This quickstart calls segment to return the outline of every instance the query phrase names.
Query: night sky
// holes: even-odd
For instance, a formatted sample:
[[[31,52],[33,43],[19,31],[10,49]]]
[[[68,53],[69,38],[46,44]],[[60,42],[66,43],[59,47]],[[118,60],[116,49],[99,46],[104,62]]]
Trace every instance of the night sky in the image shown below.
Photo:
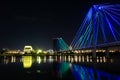
[[[20,4],[16,3],[17,4],[0,4],[0,48],[19,49],[24,49],[22,48],[26,45],[30,45],[33,46],[34,49],[40,48],[45,50],[50,49],[52,49],[52,39],[58,37],[62,37],[66,42],[69,45],[72,41],[75,35],[85,16],[91,5],[95,4],[106,3],[114,3],[112,2],[116,3],[120,2],[118,1],[115,2],[115,0],[108,0],[109,1],[103,0],[95,0],[97,1],[89,0],[80,0],[74,1],[76,0],[70,1],[71,0],[63,1],[58,0],[54,1],[49,0],[47,1],[38,2],[37,4],[23,4],[25,3]]]

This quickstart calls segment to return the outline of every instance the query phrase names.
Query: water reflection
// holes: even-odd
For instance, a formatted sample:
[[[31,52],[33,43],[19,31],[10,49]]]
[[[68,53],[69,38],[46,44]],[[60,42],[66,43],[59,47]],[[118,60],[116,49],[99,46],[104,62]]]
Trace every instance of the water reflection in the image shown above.
[[[61,62],[65,61],[63,62],[77,63],[94,63],[92,62],[101,63],[109,63],[107,62],[111,63],[120,62],[120,59],[110,58],[108,59],[104,56],[100,56],[95,59],[92,58],[92,56],[78,56],[74,55],[76,56],[72,56],[68,55],[70,56],[33,56],[35,57],[31,56],[18,56],[20,57],[16,56],[3,56],[3,60],[2,58],[4,64],[13,63],[19,62],[23,62],[24,63],[25,62],[26,64],[26,62],[30,64],[32,64],[33,61],[34,63],[34,61],[38,63],[39,65],[42,61],[44,63],[49,62],[50,63],[57,62]]]
[[[14,63],[16,62],[16,57],[14,56],[11,57],[11,62]]]
[[[98,79],[95,79],[94,74],[94,70],[90,68],[88,68],[81,66],[76,65],[72,65],[72,71],[74,75],[76,78],[76,80],[96,80]]]
[[[50,61],[48,62],[53,62],[54,61],[53,56],[49,56],[48,60]]]
[[[72,72],[76,78],[76,80],[120,80],[120,76],[111,74],[100,70],[96,70],[95,68],[83,67],[85,66],[77,65],[73,64],[72,67]]]
[[[39,56],[37,56],[37,61],[39,65],[41,62],[41,57]]]
[[[3,59],[3,63],[6,64],[11,63],[15,63],[17,59],[16,60],[16,56],[4,56]]]
[[[45,64],[46,62],[46,56],[44,56],[43,61]]]
[[[32,65],[32,56],[22,56],[23,63],[23,67],[26,68],[30,68]]]
[[[120,69],[119,71],[120,64],[119,64],[120,60],[114,59],[115,58],[108,59],[104,56],[97,57],[96,59],[92,59],[92,56],[75,56],[77,55],[62,56],[58,55],[60,56],[1,56],[0,59],[0,66],[2,69],[1,65],[1,63],[3,67],[3,65],[7,65],[7,69],[10,69],[8,72],[12,70],[15,73],[14,69],[19,66],[21,66],[21,68],[16,69],[19,70],[19,69],[23,71],[22,73],[17,72],[17,73],[22,74],[26,75],[24,76],[31,76],[33,80],[37,80],[43,78],[45,80],[46,77],[48,77],[47,80],[52,79],[50,78],[57,80],[91,80],[118,80],[120,79],[119,74],[120,76]],[[12,63],[12,67],[10,68],[9,67]],[[114,64],[115,66],[112,69],[112,67]],[[29,78],[29,77],[25,78],[28,79],[32,80]],[[108,72],[106,69],[108,68]],[[117,75],[116,74],[117,71],[118,72]],[[106,66],[109,66],[109,69],[108,67]],[[118,65],[116,65],[117,63]],[[83,66],[84,65],[86,66]],[[88,67],[89,66],[91,67]]]
[[[58,67],[60,68],[58,69],[59,73],[60,77],[61,77],[67,73],[67,72],[70,68],[70,63],[66,62],[61,62],[61,64],[60,62]]]

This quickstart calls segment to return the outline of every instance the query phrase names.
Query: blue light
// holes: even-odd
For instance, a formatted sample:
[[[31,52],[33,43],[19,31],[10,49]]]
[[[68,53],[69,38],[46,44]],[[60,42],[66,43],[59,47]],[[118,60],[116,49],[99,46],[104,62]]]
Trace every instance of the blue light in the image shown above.
[[[96,70],[96,69],[83,66],[79,65],[77,65],[73,64],[72,67],[72,72],[74,75],[76,79],[77,80],[105,80],[103,79],[110,80],[120,80],[120,76],[114,75],[116,74],[110,74],[106,72],[100,70]]]
[[[107,4],[102,4],[98,5],[93,5],[89,10],[86,16],[75,37],[70,46],[72,46],[73,49],[78,49],[87,48],[89,45],[89,47],[93,46],[94,43],[94,47],[101,44],[105,44],[108,43],[108,44],[112,42],[120,41],[120,18],[119,20],[120,14],[119,15],[120,11],[120,4],[113,5]]]
[[[99,6],[98,9],[100,9],[100,10],[104,8],[101,6]]]
[[[115,34],[112,28],[112,26],[110,22],[106,16],[106,20],[109,27],[111,31],[113,36],[114,36],[115,41],[117,41],[116,35]]]
[[[92,15],[92,9],[91,7],[87,15],[89,20],[91,19]]]

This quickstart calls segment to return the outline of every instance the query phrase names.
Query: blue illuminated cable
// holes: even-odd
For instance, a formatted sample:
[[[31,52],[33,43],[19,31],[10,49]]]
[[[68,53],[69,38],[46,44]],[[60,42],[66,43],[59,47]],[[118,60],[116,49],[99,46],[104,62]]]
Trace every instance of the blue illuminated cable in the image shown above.
[[[116,11],[120,11],[120,9],[117,9],[117,7],[115,8],[107,8],[110,10]]]
[[[82,45],[87,43],[85,42],[87,35],[89,31],[89,26],[87,26],[87,28],[83,36],[84,36],[84,38],[81,44],[81,45],[83,49],[83,46]]]
[[[101,27],[100,28],[102,29],[102,33],[104,38],[104,42],[107,42],[107,40],[104,27],[103,21],[104,15],[103,17],[102,13],[100,13],[100,21]]]
[[[118,29],[117,27],[117,30],[113,27],[113,28],[115,31],[116,32],[119,34],[117,35],[120,35],[120,33],[117,32],[119,31],[117,31]],[[117,21],[116,23],[119,23],[118,25],[120,26],[120,23]],[[111,18],[112,15],[109,14]],[[113,17],[112,18],[113,20]],[[114,20],[115,22],[115,19]]]
[[[117,23],[120,27],[120,22],[118,22],[114,17],[113,19],[113,15],[112,15],[106,11],[105,12]]]
[[[120,40],[120,32],[119,32],[114,28],[113,28],[115,32],[116,32],[119,37],[118,37]]]
[[[110,29],[115,40],[116,42],[117,40],[117,39],[112,28],[112,24],[111,26],[110,22],[107,17],[105,13],[105,17],[108,25]]]
[[[83,35],[85,32],[82,31],[82,34],[80,35],[80,38],[78,40],[76,44],[76,47],[78,48],[78,46],[80,45],[80,42],[85,39],[83,39],[84,38]],[[85,28],[84,30],[86,30]],[[81,38],[82,37],[82,39]],[[86,28],[86,27],[85,27]]]
[[[76,41],[79,37],[79,36],[81,33],[83,29],[85,24],[87,23],[88,17],[89,16],[86,16],[83,22],[76,35],[74,39],[71,44],[72,45],[75,41],[76,43]],[[89,11],[88,10],[88,15],[90,10],[91,12],[91,7]]]
[[[120,16],[119,12],[120,13],[120,11],[118,12],[119,11],[115,11],[108,9],[104,9],[107,11],[115,16],[115,15]]]
[[[90,36],[90,41],[88,45],[90,47],[91,44],[92,46],[92,38],[93,40],[92,32],[92,28],[93,28],[91,24],[91,32],[90,30],[91,33],[90,34],[91,38]],[[92,20],[91,23],[92,25]]]
[[[82,43],[79,41],[78,41],[75,46],[75,48],[80,49],[78,46]],[[83,41],[81,40],[83,40],[83,36],[81,36],[79,40]]]
[[[83,21],[82,28],[81,30],[83,30],[83,31],[81,31],[81,33],[85,30],[85,25],[87,25],[88,21],[87,21],[88,19],[87,19],[89,17],[89,18],[92,18],[90,16],[91,9],[89,10],[88,14],[85,20]],[[80,39],[79,37],[78,38]],[[89,15],[89,16],[88,15]],[[84,28],[83,28],[84,27]]]
[[[96,33],[95,37],[96,35],[95,39],[95,43],[97,46],[97,40],[98,34],[99,22],[99,17],[97,12],[96,15],[97,13],[96,18],[96,23],[94,24],[97,24],[93,27],[96,27],[96,32],[94,33]]]
[[[68,49],[67,45],[63,39],[61,39],[61,45],[63,49],[64,50],[68,50]]]
[[[88,47],[91,47],[92,46],[92,42],[93,36],[91,35],[88,45]]]
[[[87,34],[86,42],[84,43],[85,47],[88,47],[89,42],[90,34],[92,30],[91,25],[89,25],[90,27]]]
[[[84,36],[83,39],[84,40],[80,42],[83,42],[79,45],[81,45],[81,48],[83,48],[83,44],[85,44],[85,40],[87,35],[86,34],[88,33],[85,33],[89,31],[85,30],[87,31],[85,32],[83,36]]]
[[[66,42],[62,39],[62,41],[65,47],[65,50],[69,50],[67,49],[69,48]]]
[[[90,38],[90,32],[92,31],[90,31],[88,36],[86,40],[86,44],[87,42],[86,47],[89,47],[90,40],[89,42]]]

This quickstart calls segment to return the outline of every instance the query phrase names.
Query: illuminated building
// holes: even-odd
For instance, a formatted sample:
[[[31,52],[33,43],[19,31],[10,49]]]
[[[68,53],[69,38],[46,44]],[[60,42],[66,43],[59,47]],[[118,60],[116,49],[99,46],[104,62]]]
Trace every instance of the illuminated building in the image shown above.
[[[19,50],[9,50],[4,53],[11,54],[18,54],[23,52]]]
[[[24,49],[24,53],[32,53],[33,51],[33,50],[32,46],[25,46]]]

